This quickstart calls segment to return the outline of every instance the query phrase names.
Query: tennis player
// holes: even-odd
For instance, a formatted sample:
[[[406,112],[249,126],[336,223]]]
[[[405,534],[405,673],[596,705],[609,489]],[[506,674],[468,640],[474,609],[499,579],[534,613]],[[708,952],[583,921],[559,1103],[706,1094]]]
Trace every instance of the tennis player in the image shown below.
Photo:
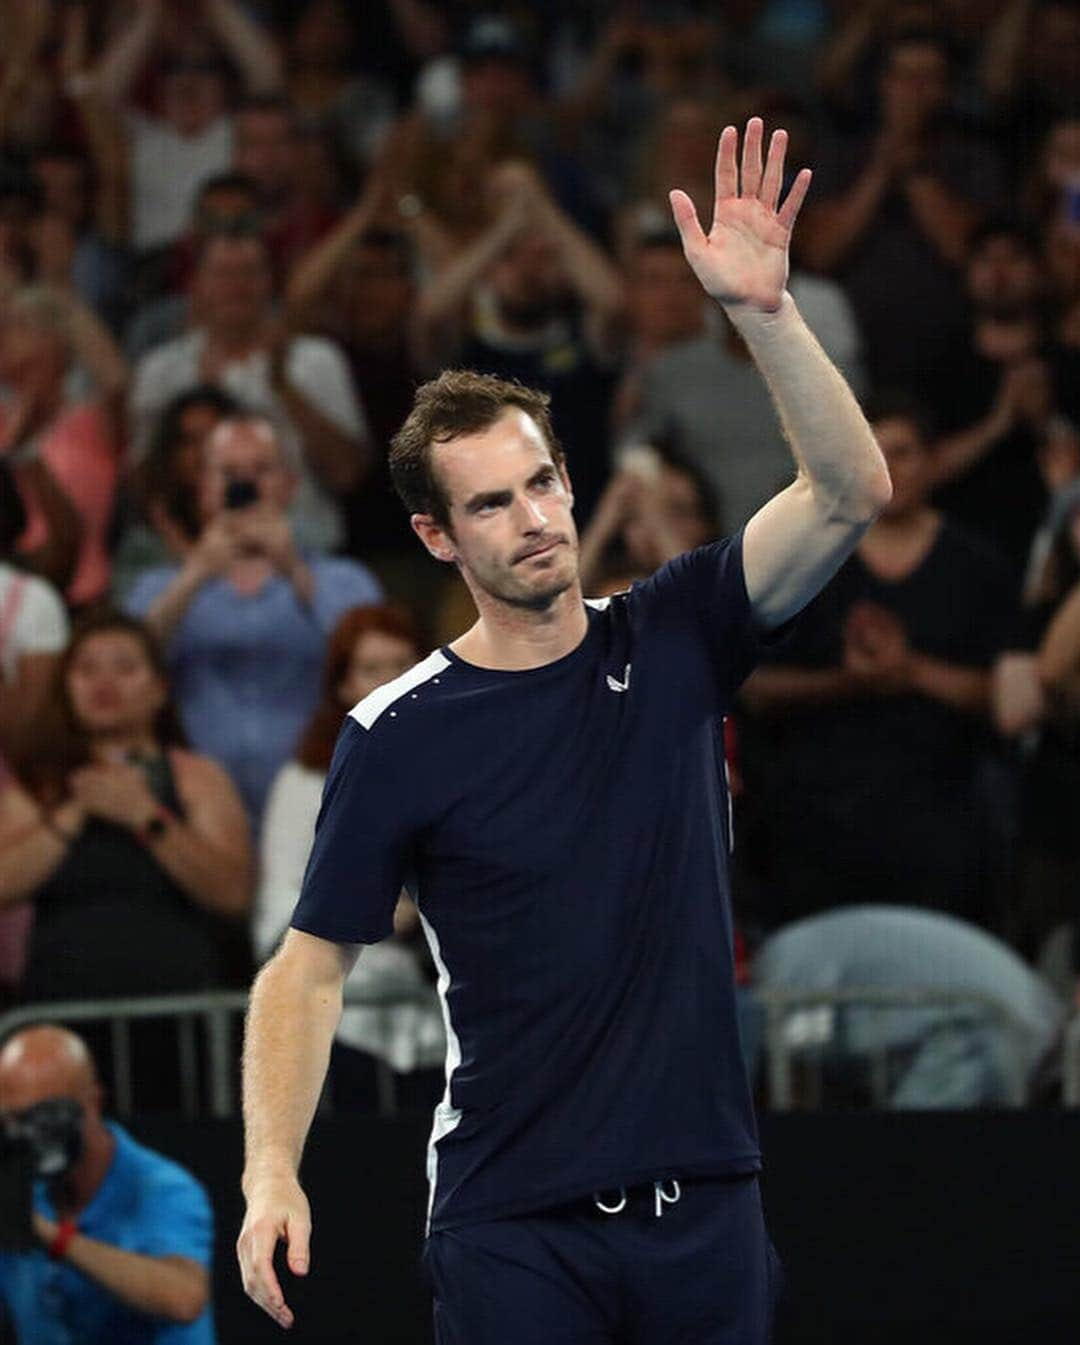
[[[313,850],[291,930],[253,987],[245,1051],[246,1219],[237,1245],[246,1292],[283,1327],[294,1322],[271,1261],[280,1239],[292,1274],[308,1273],[311,1215],[297,1172],[342,1006],[342,984],[362,945],[387,937],[401,887],[413,892],[439,973],[449,1046],[445,1098],[437,1109],[429,1152],[430,1208],[425,1248],[439,1345],[754,1345],[769,1339],[775,1269],[758,1193],[759,1145],[736,1030],[727,857],[730,839],[720,724],[762,643],[822,589],[891,495],[887,468],[852,394],[804,324],[786,290],[789,239],[811,175],[801,170],[781,204],[786,133],[775,131],[763,164],[763,122],[752,118],[742,140],[730,125],[719,138],[714,218],[707,235],[681,190],[670,196],[689,266],[739,330],[771,391],[794,452],[795,478],[734,536],[681,556],[623,595],[587,602],[579,584],[571,483],[541,395],[483,375],[451,371],[421,388],[390,455],[395,484],[429,553],[458,567],[480,616],[464,635],[357,705],[344,725],[327,782]]]

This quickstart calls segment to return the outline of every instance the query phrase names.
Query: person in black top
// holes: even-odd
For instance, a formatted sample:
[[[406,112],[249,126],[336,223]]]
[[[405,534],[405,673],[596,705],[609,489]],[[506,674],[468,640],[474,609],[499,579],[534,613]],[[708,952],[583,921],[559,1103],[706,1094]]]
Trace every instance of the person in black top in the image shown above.
[[[236,981],[235,945],[252,893],[253,861],[243,806],[229,778],[217,764],[185,749],[168,693],[161,658],[146,628],[132,618],[105,611],[84,619],[60,663],[53,693],[14,780],[0,795],[0,903],[31,899],[35,915],[21,990],[25,1002],[159,994],[222,987]],[[140,1104],[175,1098],[176,1055],[155,1062],[148,1048],[153,1088],[135,1093]]]
[[[899,399],[884,400],[869,413],[893,480],[894,498],[842,569],[803,615],[794,636],[753,675],[743,690],[742,761],[749,810],[747,848],[760,857],[761,916],[770,927],[838,905],[874,901],[933,907],[979,921],[990,918],[980,880],[987,825],[976,789],[976,767],[986,743],[992,663],[1016,627],[1009,573],[994,553],[926,503],[931,455],[914,409]]]
[[[892,493],[885,464],[852,394],[804,324],[786,290],[788,241],[810,174],[802,170],[780,206],[786,133],[775,132],[763,164],[761,119],[751,119],[744,138],[740,182],[734,126],[720,136],[714,220],[707,236],[686,192],[670,196],[687,259],[708,294],[725,307],[773,390],[795,454],[796,479],[732,538],[696,548],[610,600],[583,600],[570,478],[543,393],[475,371],[449,371],[422,387],[391,452],[395,485],[428,552],[460,570],[481,615],[466,633],[360,702],[346,719],[331,765],[303,890],[288,933],[254,986],[245,1056],[248,1210],[238,1247],[246,1291],[283,1327],[294,1322],[271,1263],[277,1240],[286,1239],[291,1272],[309,1269],[310,1210],[296,1173],[341,1007],[341,985],[362,944],[386,935],[403,881],[415,897],[439,976],[448,1038],[446,1095],[437,1109],[429,1154],[431,1198],[427,1247],[440,1345],[550,1345],[551,1340],[759,1345],[767,1339],[774,1277],[755,1175],[761,1161],[736,1024],[722,720],[766,637],[803,607],[840,565]]]

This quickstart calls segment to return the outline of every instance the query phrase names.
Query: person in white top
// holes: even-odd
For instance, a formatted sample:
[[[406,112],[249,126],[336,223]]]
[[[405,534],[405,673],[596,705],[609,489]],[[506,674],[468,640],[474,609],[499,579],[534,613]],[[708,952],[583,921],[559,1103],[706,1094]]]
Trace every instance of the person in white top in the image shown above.
[[[192,307],[201,320],[191,331],[148,352],[135,366],[130,406],[133,459],[144,457],[158,415],[172,398],[204,381],[222,387],[249,409],[265,414],[286,433],[300,469],[300,482],[290,513],[300,544],[314,551],[335,550],[345,538],[339,496],[358,486],[366,469],[369,449],[367,424],[343,354],[332,342],[320,337],[290,335],[274,315],[272,269],[266,240],[256,232],[213,232],[202,240],[192,283]]]
[[[247,93],[276,92],[282,83],[281,57],[272,39],[236,0],[204,0],[195,8],[203,22],[192,25],[190,13],[183,15],[184,29],[170,32],[165,0],[140,0],[133,21],[119,29],[94,69],[81,79],[80,93],[92,92],[100,103],[122,117],[127,138],[131,194],[130,242],[139,253],[161,248],[175,241],[186,227],[197,190],[204,180],[229,168],[232,155],[232,125],[227,109],[227,60],[236,65]],[[154,48],[164,41],[171,42],[165,62],[159,115],[149,116],[132,108],[129,97]]]
[[[324,666],[322,699],[298,746],[296,756],[280,770],[270,791],[261,834],[261,879],[253,916],[252,941],[257,960],[263,963],[275,950],[288,925],[298,899],[335,740],[349,709],[378,687],[398,677],[418,661],[420,653],[415,625],[407,611],[389,603],[354,608],[342,615],[330,637]],[[397,1074],[395,1094],[403,1105],[430,1109],[442,1088],[445,1035],[437,997],[408,941],[420,922],[413,902],[403,893],[394,916],[395,936],[365,950],[349,977],[347,989],[385,1003],[347,1007],[343,1014],[332,1053],[329,1079],[332,1103],[337,1110],[385,1105],[387,1074],[377,1072],[376,1060],[384,1062]]]

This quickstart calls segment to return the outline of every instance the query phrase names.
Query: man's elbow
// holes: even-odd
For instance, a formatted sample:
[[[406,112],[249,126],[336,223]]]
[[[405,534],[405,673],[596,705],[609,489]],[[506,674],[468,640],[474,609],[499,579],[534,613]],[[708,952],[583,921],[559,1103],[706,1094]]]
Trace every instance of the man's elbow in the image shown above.
[[[171,1295],[164,1314],[168,1320],[180,1324],[190,1325],[194,1323],[205,1313],[209,1300],[209,1289],[205,1282],[195,1280],[193,1276],[190,1281],[177,1288]]]
[[[872,524],[888,505],[893,497],[893,485],[886,466],[883,462],[871,470],[846,493],[843,510],[844,516],[854,523],[865,526]]]

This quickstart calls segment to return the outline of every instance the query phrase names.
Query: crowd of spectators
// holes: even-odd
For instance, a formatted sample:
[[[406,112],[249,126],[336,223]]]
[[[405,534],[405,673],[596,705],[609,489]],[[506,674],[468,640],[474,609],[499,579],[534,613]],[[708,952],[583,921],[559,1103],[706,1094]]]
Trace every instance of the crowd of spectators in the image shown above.
[[[799,919],[873,902],[929,908],[983,927],[1034,964],[1050,943],[1066,994],[1080,958],[1080,461],[1080,5],[1074,0],[741,0],[721,6],[684,0],[364,0],[0,0],[0,993],[7,1002],[245,985],[282,933],[295,898],[335,733],[349,705],[470,623],[468,593],[418,546],[388,481],[387,449],[422,379],[455,364],[518,379],[547,393],[573,481],[588,589],[609,593],[712,536],[736,531],[794,472],[779,422],[742,341],[685,266],[666,198],[676,184],[708,210],[717,132],[756,111],[791,133],[790,172],[809,163],[815,181],[794,240],[790,289],[806,321],[866,405],[894,478],[895,498],[846,566],[747,684],[729,739],[737,821],[736,912],[750,942]],[[371,1100],[373,1057],[428,1084],[442,1044],[414,909],[403,898],[393,941],[356,972],[410,999],[397,1014],[357,1009],[343,1026],[331,1081],[340,1100]],[[160,1033],[142,1043],[148,1098],[169,1102]]]

